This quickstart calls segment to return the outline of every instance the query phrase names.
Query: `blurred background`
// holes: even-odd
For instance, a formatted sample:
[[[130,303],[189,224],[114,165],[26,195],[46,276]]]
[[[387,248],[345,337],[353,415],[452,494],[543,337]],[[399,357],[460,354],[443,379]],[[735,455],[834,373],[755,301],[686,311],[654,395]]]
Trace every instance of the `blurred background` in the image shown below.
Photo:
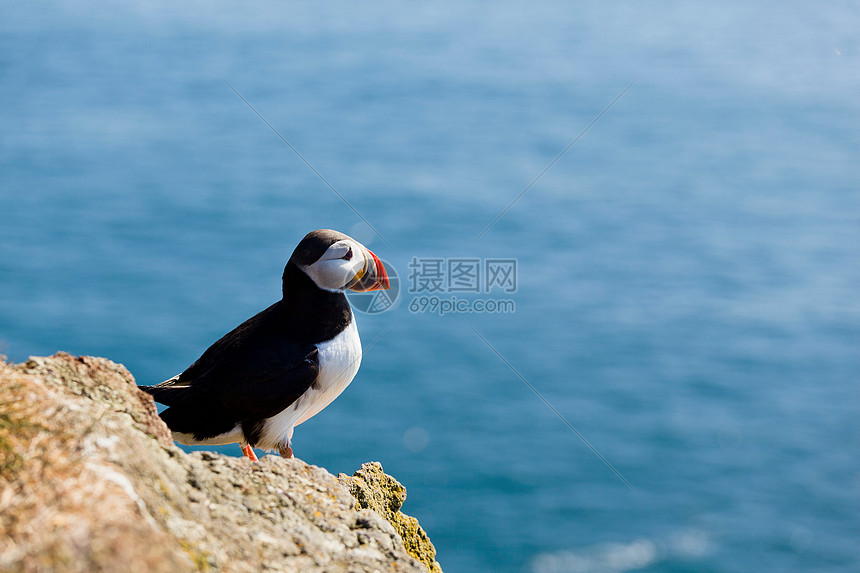
[[[855,2],[631,2],[277,3],[131,1],[110,5],[82,0],[3,2],[0,13],[0,351],[15,361],[59,351],[108,357],[127,366],[141,384],[156,383],[183,370],[218,337],[280,297],[280,272],[297,242],[310,230],[327,227],[350,233],[392,264],[405,282],[412,257],[502,257],[519,261],[515,313],[449,314],[410,311],[406,288],[393,311],[357,316],[365,347],[378,336],[351,387],[325,411],[295,431],[296,456],[334,472],[352,473],[363,461],[378,460],[409,489],[404,511],[418,517],[434,542],[444,571],[562,572],[679,571],[843,571],[860,569],[860,400],[860,167],[860,10]],[[226,80],[377,230],[378,236],[243,103]],[[636,83],[477,241],[473,240],[632,82]],[[634,492],[504,363],[489,344],[636,488]]]

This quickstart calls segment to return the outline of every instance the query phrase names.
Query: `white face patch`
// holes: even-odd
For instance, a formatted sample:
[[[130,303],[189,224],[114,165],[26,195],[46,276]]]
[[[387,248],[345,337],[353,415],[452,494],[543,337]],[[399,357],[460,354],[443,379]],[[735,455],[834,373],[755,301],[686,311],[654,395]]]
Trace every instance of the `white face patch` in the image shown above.
[[[319,259],[310,265],[301,267],[304,272],[322,289],[332,292],[343,292],[348,284],[352,282],[356,275],[364,269],[366,264],[364,250],[352,240],[344,239],[331,245]]]

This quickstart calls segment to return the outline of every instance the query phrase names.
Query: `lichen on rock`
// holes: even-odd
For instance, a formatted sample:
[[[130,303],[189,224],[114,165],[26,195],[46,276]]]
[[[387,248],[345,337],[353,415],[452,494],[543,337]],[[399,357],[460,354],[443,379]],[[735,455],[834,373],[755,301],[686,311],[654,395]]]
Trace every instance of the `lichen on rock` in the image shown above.
[[[432,545],[415,520],[399,512],[406,490],[376,463],[366,464],[351,478],[341,474],[340,481],[324,469],[297,460],[265,455],[258,463],[208,452],[186,453],[174,445],[150,397],[138,390],[130,373],[123,367],[103,358],[75,357],[62,353],[16,365],[0,362],[0,535],[0,570],[74,572],[121,570],[125,572],[255,571],[439,571]]]
[[[380,462],[366,462],[351,476],[341,473],[338,477],[340,483],[347,487],[357,501],[359,507],[373,510],[390,522],[403,541],[406,551],[425,565],[433,573],[441,573],[441,567],[435,560],[436,550],[425,531],[421,527],[416,518],[404,514],[400,510],[406,498],[406,488],[390,475],[385,474]]]

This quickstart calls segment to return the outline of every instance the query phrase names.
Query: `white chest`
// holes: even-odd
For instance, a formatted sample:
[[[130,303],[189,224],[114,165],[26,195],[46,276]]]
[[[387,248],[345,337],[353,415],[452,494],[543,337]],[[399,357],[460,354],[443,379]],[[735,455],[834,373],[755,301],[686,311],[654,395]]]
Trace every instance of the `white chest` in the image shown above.
[[[275,416],[267,419],[258,446],[265,449],[271,449],[291,439],[294,427],[313,417],[337,398],[350,383],[359,369],[362,353],[355,317],[354,315],[352,321],[346,329],[331,340],[317,345],[320,372],[314,384],[295,402],[288,408]]]
[[[308,392],[304,396],[313,402],[313,407],[306,408],[305,413],[299,420],[296,425],[300,424],[320,411],[334,400],[351,382],[359,368],[362,356],[362,350],[354,315],[351,323],[344,331],[332,340],[318,345],[320,372],[317,380]]]

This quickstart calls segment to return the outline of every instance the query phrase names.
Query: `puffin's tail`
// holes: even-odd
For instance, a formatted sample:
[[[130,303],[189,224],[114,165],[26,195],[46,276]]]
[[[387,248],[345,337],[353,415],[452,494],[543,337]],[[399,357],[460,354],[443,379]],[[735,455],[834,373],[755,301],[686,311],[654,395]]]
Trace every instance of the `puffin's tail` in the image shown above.
[[[139,389],[151,395],[156,402],[169,406],[179,405],[188,398],[190,387],[174,387],[170,386],[164,387],[157,385],[155,386],[138,386]]]
[[[179,380],[181,375],[177,375],[156,385],[150,386],[138,386],[139,389],[151,395],[155,401],[168,406],[176,405],[185,401],[189,396],[191,388],[187,383],[182,384]]]
[[[158,414],[171,431],[193,435],[195,439],[200,440],[227,433],[234,429],[236,423],[229,414],[224,412],[218,404],[214,404],[191,386],[167,384],[172,379],[157,385],[151,386],[138,386],[139,389],[151,395],[155,401],[168,406]]]

